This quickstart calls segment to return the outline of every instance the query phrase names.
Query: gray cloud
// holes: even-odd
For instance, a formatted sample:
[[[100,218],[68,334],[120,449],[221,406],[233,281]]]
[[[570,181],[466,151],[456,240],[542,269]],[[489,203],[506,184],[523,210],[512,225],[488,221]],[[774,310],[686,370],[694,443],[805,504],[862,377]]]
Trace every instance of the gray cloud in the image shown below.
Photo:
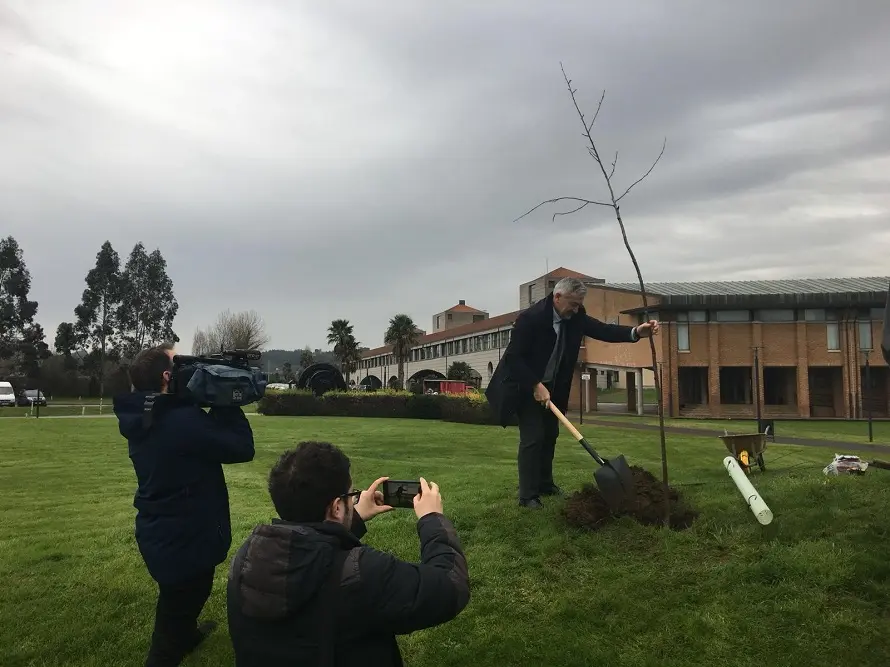
[[[32,272],[41,321],[51,336],[58,322],[70,318],[97,250],[108,237],[124,258],[137,240],[163,249],[181,306],[176,328],[185,342],[221,310],[254,308],[264,316],[276,347],[321,346],[330,319],[347,316],[363,342],[376,347],[390,315],[406,311],[427,328],[433,313],[463,299],[494,314],[517,308],[518,284],[560,264],[618,282],[636,279],[616,223],[607,209],[591,208],[551,223],[554,206],[514,223],[515,218],[543,199],[564,195],[602,198],[604,187],[580,137],[580,127],[558,67],[563,61],[588,115],[607,90],[594,135],[604,156],[620,151],[616,181],[625,187],[647,168],[667,136],[667,152],[653,175],[630,194],[621,209],[646,281],[887,274],[890,148],[889,6],[880,0],[857,2],[855,11],[828,0],[734,3],[691,1],[670,3],[520,2],[387,3],[387,9],[341,0],[288,6],[275,2],[7,2],[0,4],[0,191],[4,205],[2,233],[18,237]]]

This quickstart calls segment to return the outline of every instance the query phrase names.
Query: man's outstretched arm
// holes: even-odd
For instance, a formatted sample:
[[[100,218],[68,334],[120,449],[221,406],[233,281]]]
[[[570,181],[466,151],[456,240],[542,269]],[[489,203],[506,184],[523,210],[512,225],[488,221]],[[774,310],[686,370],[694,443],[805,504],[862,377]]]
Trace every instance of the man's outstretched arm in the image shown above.
[[[597,319],[585,314],[583,317],[583,331],[585,336],[594,339],[605,342],[618,343],[637,342],[640,338],[636,331],[636,327],[624,325],[605,323]]]

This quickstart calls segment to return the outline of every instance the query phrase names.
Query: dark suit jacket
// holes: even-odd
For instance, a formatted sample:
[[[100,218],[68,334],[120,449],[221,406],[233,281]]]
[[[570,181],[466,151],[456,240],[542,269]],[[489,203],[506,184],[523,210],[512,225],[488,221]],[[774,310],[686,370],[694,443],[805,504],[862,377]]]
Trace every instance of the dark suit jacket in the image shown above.
[[[505,427],[524,401],[531,397],[535,386],[541,381],[557,338],[553,325],[553,297],[552,293],[520,314],[514,324],[511,339],[486,390],[486,396],[499,424]],[[605,342],[624,343],[634,342],[633,333],[634,327],[604,323],[587,315],[583,307],[565,323],[566,342],[564,355],[552,383],[551,400],[562,412],[566,411],[574,372],[583,338],[588,337]]]

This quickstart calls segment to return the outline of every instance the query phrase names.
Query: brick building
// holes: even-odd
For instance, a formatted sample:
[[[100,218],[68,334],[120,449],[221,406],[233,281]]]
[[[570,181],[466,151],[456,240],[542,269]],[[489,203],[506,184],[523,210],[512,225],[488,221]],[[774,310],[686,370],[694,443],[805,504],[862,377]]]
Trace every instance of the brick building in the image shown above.
[[[875,417],[890,415],[890,373],[879,349],[889,277],[865,278],[689,283],[653,283],[646,286],[651,316],[664,323],[656,348],[666,416],[727,417],[755,416],[758,401],[763,417],[859,417],[869,404]],[[521,311],[550,292],[561,277],[577,277],[589,287],[584,306],[589,314],[607,323],[634,324],[642,321],[642,300],[637,284],[612,284],[562,267],[519,286],[519,310],[491,317],[463,302],[434,316],[432,333],[421,336],[405,367],[407,381],[445,376],[451,363],[462,360],[472,368],[479,388],[485,388],[509,341],[513,323]],[[634,345],[614,345],[585,338],[580,351],[571,400],[580,410],[597,410],[596,388],[606,385],[628,389],[627,409],[640,414],[644,413],[643,388],[655,384],[650,347],[645,341]],[[380,387],[398,372],[390,345],[365,352],[359,373],[363,385]],[[864,366],[868,359],[871,386],[866,389]],[[590,374],[591,382],[581,384],[582,373]]]
[[[654,283],[646,286],[657,318],[664,326],[658,349],[659,370],[662,380],[666,416],[729,417],[755,416],[758,401],[763,417],[861,417],[869,404],[874,417],[890,416],[890,373],[880,350],[889,277],[687,283]],[[638,300],[635,306],[621,309],[621,314],[642,317],[638,285],[616,284],[602,287],[603,292],[621,292]],[[865,385],[865,362],[869,364],[870,388]]]

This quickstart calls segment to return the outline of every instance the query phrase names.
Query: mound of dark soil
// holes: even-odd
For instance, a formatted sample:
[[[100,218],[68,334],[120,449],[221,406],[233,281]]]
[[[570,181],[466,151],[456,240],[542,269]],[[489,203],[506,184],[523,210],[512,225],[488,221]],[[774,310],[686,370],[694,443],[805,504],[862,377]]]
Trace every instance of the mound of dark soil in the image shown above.
[[[562,510],[563,515],[569,523],[577,527],[589,530],[597,530],[620,516],[629,516],[645,525],[663,525],[664,515],[664,492],[662,482],[649,472],[638,466],[631,466],[634,482],[634,495],[625,507],[613,513],[594,484],[588,484],[568,498]],[[688,507],[675,489],[669,486],[670,512],[670,527],[678,531],[689,527],[698,516],[697,512]]]

